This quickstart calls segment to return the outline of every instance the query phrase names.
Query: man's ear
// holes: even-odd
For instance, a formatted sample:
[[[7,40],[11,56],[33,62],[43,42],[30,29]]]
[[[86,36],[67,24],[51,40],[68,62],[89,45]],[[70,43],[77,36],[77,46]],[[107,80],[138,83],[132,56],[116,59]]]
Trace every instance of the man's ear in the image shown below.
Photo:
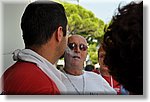
[[[56,39],[59,43],[62,39],[63,37],[63,28],[60,26],[59,26],[56,33]]]

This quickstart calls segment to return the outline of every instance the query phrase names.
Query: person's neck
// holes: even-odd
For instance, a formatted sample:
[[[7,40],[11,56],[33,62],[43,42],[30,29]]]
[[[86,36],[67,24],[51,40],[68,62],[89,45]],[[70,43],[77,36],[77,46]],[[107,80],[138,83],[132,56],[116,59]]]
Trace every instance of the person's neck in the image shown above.
[[[55,61],[56,58],[55,58],[54,53],[52,52],[53,50],[51,50],[50,51],[43,46],[42,47],[32,47],[32,48],[29,48],[39,54],[38,54],[50,62],[50,63],[55,64],[56,61]],[[51,51],[51,52],[50,52]]]
[[[84,73],[83,70],[79,69],[67,68],[65,67],[64,69],[65,73],[76,76],[82,75]]]
[[[109,70],[103,70],[103,68],[100,68],[100,71],[101,75],[109,77],[110,76],[111,76],[108,71]]]
[[[112,76],[107,72],[101,72],[101,75],[109,77]]]

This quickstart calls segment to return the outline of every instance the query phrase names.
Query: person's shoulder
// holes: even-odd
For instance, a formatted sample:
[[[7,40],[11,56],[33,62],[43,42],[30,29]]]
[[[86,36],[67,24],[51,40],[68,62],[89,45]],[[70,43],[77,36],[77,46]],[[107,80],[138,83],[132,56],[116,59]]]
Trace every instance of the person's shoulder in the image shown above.
[[[39,70],[38,66],[36,64],[29,62],[22,61],[20,62],[16,62],[15,64],[8,68],[8,70],[12,70],[11,71],[13,70],[18,71],[34,71]]]
[[[102,74],[98,74],[94,72],[83,71],[85,72],[85,76],[88,78],[98,80],[102,82],[103,83],[107,82],[106,81],[101,75]]]
[[[20,69],[24,70],[22,69],[26,70],[23,68],[30,69],[32,68],[30,67],[34,68],[37,67],[36,64],[29,62],[21,61],[19,61],[17,62],[7,69],[19,69],[22,70]]]
[[[30,62],[16,62],[16,63],[7,69],[4,74],[6,78],[7,77],[13,77],[17,79],[19,79],[19,77],[23,79],[29,79],[27,78],[36,79],[40,79],[38,80],[42,79],[39,77],[44,77],[42,78],[46,80],[47,78],[48,80],[48,76],[35,64]]]
[[[3,76],[4,78],[4,84],[6,85],[5,87],[6,89],[10,87],[12,87],[15,89],[7,89],[10,90],[16,90],[20,93],[24,93],[27,92],[27,94],[55,94],[53,93],[59,94],[59,91],[56,85],[53,80],[46,75],[36,64],[28,62],[17,62],[9,68],[8,69],[4,74]],[[18,89],[16,88],[21,87]],[[31,90],[26,90],[29,89]]]
[[[83,72],[87,75],[85,76],[96,77],[101,77],[101,75],[91,71],[85,71]]]

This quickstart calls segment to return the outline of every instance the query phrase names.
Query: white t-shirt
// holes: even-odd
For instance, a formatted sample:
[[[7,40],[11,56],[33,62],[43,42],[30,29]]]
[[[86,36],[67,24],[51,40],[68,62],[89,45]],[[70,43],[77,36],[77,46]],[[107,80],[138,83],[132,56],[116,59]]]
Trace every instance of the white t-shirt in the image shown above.
[[[84,71],[84,74],[83,75],[75,76],[69,74],[63,73],[66,75],[66,79],[63,80],[63,82],[67,89],[67,94],[74,94],[78,95],[79,94],[83,95],[83,94],[87,95],[91,94],[89,95],[105,95],[107,94],[112,95],[117,94],[116,92],[108,83],[102,76],[97,74],[93,72]]]

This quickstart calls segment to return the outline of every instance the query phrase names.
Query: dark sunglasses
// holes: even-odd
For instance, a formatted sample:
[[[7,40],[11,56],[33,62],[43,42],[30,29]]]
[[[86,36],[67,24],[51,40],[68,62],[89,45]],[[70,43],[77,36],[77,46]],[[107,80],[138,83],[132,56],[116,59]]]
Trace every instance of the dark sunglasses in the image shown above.
[[[77,44],[73,43],[69,43],[68,46],[71,50],[76,50],[74,49],[78,47]],[[79,48],[81,51],[86,51],[88,47],[86,45],[82,44],[81,45],[80,43]]]

